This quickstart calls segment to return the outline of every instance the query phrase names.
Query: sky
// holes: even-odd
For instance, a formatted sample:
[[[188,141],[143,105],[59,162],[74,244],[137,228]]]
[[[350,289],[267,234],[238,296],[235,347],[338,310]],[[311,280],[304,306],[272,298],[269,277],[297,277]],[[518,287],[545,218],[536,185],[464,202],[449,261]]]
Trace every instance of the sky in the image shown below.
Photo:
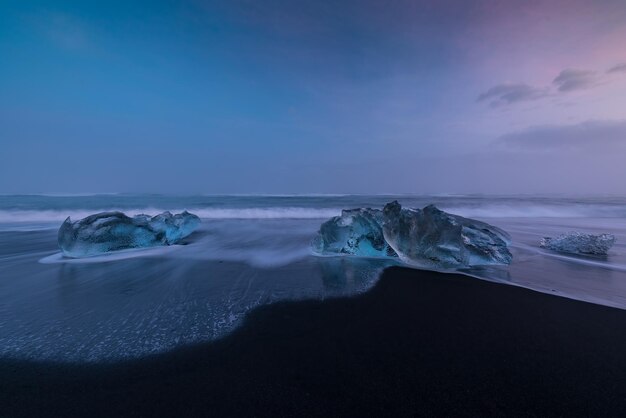
[[[0,194],[109,192],[192,193],[494,193],[626,194],[626,2],[622,0],[485,0],[305,1],[289,0],[46,2],[0,0]]]

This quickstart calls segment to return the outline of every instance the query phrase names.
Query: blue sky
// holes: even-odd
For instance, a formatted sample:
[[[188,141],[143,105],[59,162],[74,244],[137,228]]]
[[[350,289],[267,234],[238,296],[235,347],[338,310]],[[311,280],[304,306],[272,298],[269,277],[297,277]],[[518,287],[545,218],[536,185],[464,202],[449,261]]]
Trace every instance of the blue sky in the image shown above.
[[[0,193],[68,192],[287,193],[550,193],[626,193],[624,159],[626,151],[626,4],[622,1],[398,1],[392,2],[358,1],[312,2],[272,0],[263,2],[237,0],[225,2],[190,1],[168,2],[52,2],[0,1]]]

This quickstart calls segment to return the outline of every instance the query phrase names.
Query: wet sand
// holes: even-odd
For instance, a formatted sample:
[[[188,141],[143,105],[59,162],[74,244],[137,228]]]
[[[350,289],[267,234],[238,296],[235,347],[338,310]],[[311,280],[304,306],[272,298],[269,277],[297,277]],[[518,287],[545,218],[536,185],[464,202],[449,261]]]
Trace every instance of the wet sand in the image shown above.
[[[253,310],[240,328],[224,339],[138,360],[106,365],[76,365],[0,360],[0,417],[39,416],[347,416],[624,416],[626,412],[626,311],[586,303],[461,276],[390,267],[372,290],[358,297],[304,302],[283,302]]]

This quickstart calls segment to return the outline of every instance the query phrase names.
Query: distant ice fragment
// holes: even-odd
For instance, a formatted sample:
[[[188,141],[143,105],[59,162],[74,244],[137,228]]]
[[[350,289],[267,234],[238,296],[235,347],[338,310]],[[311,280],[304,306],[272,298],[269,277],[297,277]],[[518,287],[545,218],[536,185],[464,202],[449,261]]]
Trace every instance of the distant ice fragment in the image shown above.
[[[314,250],[320,254],[343,254],[370,257],[393,257],[397,256],[384,239],[382,228],[382,211],[377,209],[362,208],[360,209],[343,210],[341,216],[334,217],[322,224],[318,233],[312,244]]]
[[[444,212],[431,205],[421,209],[404,209],[395,201],[386,205],[383,210],[365,208],[361,209],[343,210],[341,216],[337,216],[322,224],[318,233],[312,244],[315,251],[320,254],[342,254],[371,257],[398,257],[406,263],[433,268],[462,268],[487,265],[510,264],[512,256],[507,246],[510,242],[509,236],[503,231],[491,225]]]
[[[596,235],[577,232],[570,232],[572,233],[563,234],[556,237],[544,237],[540,242],[540,246],[555,251],[565,253],[589,255],[607,255],[608,251],[613,245],[615,241],[614,235],[610,234],[604,234]]]
[[[486,223],[447,213],[431,205],[421,209],[405,209],[395,200],[383,208],[383,231],[386,242],[391,246],[402,260],[410,264],[436,268],[461,268],[475,266],[511,264],[512,256],[507,246],[510,242],[508,234],[502,230]]]
[[[173,215],[169,212],[164,212],[153,217],[146,215],[138,215],[134,217],[130,217],[121,212],[104,212],[92,215],[74,222],[68,217],[61,226],[58,233],[58,244],[65,256],[76,258],[86,257],[123,249],[140,248],[175,244],[192,233],[200,223],[200,219],[196,216],[185,211],[179,214]]]

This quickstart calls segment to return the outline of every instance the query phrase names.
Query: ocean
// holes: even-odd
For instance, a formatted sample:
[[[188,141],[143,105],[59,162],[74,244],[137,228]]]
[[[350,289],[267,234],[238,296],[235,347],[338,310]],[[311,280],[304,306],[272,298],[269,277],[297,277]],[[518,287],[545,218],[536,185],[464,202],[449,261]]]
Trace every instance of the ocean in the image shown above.
[[[396,199],[405,207],[423,207],[431,203],[448,212],[485,221],[511,233],[513,262],[510,266],[462,271],[468,280],[489,280],[609,306],[626,309],[626,197],[495,196],[469,195],[267,195],[191,196],[112,194],[108,195],[42,195],[0,196],[0,357],[59,362],[105,362],[136,358],[222,337],[242,323],[247,312],[256,307],[284,300],[322,299],[355,295],[370,290],[386,267],[397,264],[393,260],[314,256],[309,245],[321,223],[345,209],[363,207],[379,208]],[[65,259],[58,253],[57,230],[65,218],[77,219],[100,211],[119,210],[129,214],[189,211],[203,218],[201,226],[184,245],[118,252],[84,259]],[[607,257],[588,257],[558,254],[538,247],[540,238],[572,231],[615,234],[617,241]]]

